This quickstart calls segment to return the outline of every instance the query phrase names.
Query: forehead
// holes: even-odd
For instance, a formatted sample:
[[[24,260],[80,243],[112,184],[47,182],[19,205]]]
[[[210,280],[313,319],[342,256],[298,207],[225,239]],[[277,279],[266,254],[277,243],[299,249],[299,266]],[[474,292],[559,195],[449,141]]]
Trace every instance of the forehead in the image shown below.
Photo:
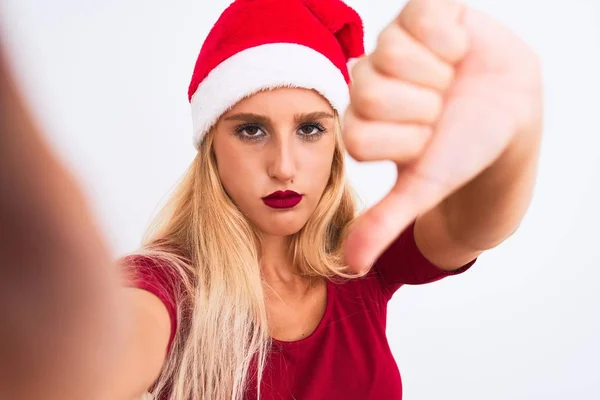
[[[280,115],[290,113],[306,113],[319,111],[326,112],[333,114],[333,109],[328,100],[314,90],[302,88],[275,88],[258,92],[240,101],[222,116],[224,117],[237,113],[242,113],[259,112],[263,114],[269,114]]]

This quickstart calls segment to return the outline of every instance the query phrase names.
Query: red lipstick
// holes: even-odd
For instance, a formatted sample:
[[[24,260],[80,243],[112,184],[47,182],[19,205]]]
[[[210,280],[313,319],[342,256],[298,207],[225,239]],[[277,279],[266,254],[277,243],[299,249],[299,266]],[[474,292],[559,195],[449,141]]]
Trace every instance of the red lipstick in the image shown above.
[[[267,196],[262,198],[263,202],[268,206],[272,208],[278,209],[282,209],[291,208],[297,205],[302,199],[302,195],[290,190],[284,191],[277,191]]]

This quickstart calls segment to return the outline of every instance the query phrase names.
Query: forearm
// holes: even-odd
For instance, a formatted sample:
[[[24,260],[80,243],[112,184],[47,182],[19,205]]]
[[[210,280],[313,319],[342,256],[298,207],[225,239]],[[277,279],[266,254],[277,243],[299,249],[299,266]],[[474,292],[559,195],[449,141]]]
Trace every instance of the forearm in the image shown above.
[[[494,247],[510,236],[518,227],[531,201],[536,178],[542,127],[541,112],[539,117],[532,122],[533,126],[528,126],[515,136],[512,142],[498,159],[473,180],[450,196],[438,206],[440,212],[444,217],[448,231],[455,240],[469,248],[483,251]]]
[[[102,372],[96,369],[111,356],[109,350],[117,340],[116,313],[117,278],[116,271],[111,269],[110,254],[100,238],[83,196],[67,171],[53,155],[42,139],[11,78],[6,60],[0,48],[0,352],[0,398],[31,398],[40,390],[45,393],[38,398],[53,398],[62,392],[65,398],[92,383],[90,378],[102,379]],[[67,381],[69,374],[80,370],[80,376],[71,376],[71,382]]]

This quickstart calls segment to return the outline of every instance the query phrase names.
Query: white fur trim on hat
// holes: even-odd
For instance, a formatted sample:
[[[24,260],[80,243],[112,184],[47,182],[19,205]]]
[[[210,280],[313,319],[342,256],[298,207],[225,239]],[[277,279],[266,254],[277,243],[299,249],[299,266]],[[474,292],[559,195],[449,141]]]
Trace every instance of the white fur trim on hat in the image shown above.
[[[325,97],[340,115],[346,108],[349,102],[349,89],[342,73],[327,57],[310,47],[291,43],[272,43],[249,48],[237,53],[215,67],[200,84],[191,99],[193,131],[193,143],[198,148],[205,134],[222,115],[242,99],[262,90],[270,88],[287,87],[297,87],[315,90]]]

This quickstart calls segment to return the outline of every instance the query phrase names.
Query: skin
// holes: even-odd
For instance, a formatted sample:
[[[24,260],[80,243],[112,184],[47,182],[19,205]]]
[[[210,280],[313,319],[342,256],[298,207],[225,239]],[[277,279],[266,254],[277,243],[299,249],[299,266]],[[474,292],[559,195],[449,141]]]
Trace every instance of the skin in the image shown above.
[[[326,301],[326,287],[323,279],[308,280],[294,272],[287,251],[290,236],[301,229],[314,211],[325,189],[330,176],[335,146],[335,129],[334,112],[327,100],[313,90],[294,88],[280,88],[255,94],[241,101],[221,117],[217,125],[213,145],[220,178],[225,190],[244,215],[261,231],[263,237],[261,266],[267,290],[267,308],[272,324],[272,336],[281,340],[294,340],[304,337],[314,330],[324,310]],[[278,190],[294,190],[303,196],[302,201],[292,209],[274,209],[265,205],[261,199]]]
[[[98,229],[84,195],[73,177],[43,139],[43,135],[26,104],[0,45],[0,398],[20,400],[33,399],[93,399],[98,387],[110,385],[109,369],[118,358],[125,344],[125,318],[127,305],[121,302],[118,277],[111,265],[110,253]]]
[[[423,254],[441,269],[456,269],[507,239],[518,227],[531,201],[536,176],[542,131],[542,98],[540,65],[535,53],[522,41],[507,29],[489,17],[458,2],[447,0],[412,0],[380,34],[374,52],[361,59],[352,70],[351,105],[344,116],[344,141],[350,155],[361,161],[391,160],[397,164],[398,177],[390,192],[377,204],[363,214],[353,227],[344,245],[345,262],[355,270],[367,269],[408,224],[416,218],[415,239]]]
[[[442,269],[455,269],[503,241],[516,230],[530,202],[535,181],[542,129],[541,75],[537,57],[523,42],[493,20],[469,8],[448,0],[412,0],[379,36],[375,51],[357,63],[352,72],[351,105],[344,115],[344,143],[350,154],[359,161],[392,160],[398,165],[398,180],[385,199],[362,215],[345,243],[346,263],[356,269],[366,269],[411,220],[416,219],[415,240],[425,256]],[[136,288],[119,293],[110,258],[82,194],[69,173],[51,152],[18,93],[4,60],[0,59],[0,165],[2,236],[11,239],[0,246],[0,282],[6,290],[0,290],[0,337],[5,338],[0,357],[0,374],[0,397],[15,399],[130,399],[144,392],[157,377],[165,358],[171,322],[164,306],[157,297]],[[313,317],[306,326],[294,326],[301,313],[288,320],[277,317],[284,313],[280,307],[268,310],[278,325],[274,338],[297,338],[309,332],[322,307],[326,292],[316,284],[310,288],[292,272],[282,254],[286,236],[303,226],[323,189],[327,168],[306,162],[322,150],[322,161],[332,154],[333,144],[301,142],[296,136],[289,110],[311,112],[327,105],[324,100],[295,92],[289,99],[284,91],[271,93],[277,101],[261,103],[260,112],[269,114],[274,122],[265,145],[237,142],[225,125],[220,126],[217,142],[220,172],[232,199],[266,233],[263,266],[266,281],[291,305],[312,290],[316,299],[304,312]],[[281,212],[261,208],[260,198],[274,190],[291,188],[306,195],[298,210]],[[238,173],[247,177],[243,185],[233,184]],[[233,152],[246,153],[244,159],[234,159]],[[228,162],[238,162],[238,170],[229,169]],[[67,324],[55,324],[66,317]]]

